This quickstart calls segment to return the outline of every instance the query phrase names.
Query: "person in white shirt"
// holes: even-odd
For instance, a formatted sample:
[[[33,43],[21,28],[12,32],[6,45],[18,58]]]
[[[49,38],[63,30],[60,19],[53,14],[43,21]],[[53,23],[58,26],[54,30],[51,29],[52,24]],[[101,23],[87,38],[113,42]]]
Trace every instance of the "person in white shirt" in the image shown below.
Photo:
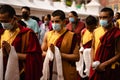
[[[31,18],[30,17],[30,8],[26,6],[24,6],[21,8],[22,16],[22,21],[24,21],[27,25],[27,27],[31,28],[37,35],[39,32],[39,26],[36,20],[35,20]]]

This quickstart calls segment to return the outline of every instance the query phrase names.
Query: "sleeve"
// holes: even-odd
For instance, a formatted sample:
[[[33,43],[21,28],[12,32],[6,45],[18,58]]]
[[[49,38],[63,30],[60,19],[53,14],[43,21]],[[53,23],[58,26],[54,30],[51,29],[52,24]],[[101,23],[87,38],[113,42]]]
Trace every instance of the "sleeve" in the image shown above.
[[[35,21],[34,23],[35,33],[39,33],[39,26],[37,22]]]

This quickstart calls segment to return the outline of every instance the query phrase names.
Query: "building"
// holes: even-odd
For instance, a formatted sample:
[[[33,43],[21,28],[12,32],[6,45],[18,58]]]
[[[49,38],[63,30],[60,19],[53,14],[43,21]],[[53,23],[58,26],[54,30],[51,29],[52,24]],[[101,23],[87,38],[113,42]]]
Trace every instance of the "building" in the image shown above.
[[[100,0],[101,5],[104,6],[112,8],[115,12],[118,11],[120,12],[120,0]]]
[[[66,14],[66,16],[69,12],[74,10],[75,11],[78,13],[79,17],[86,17],[88,15],[93,15],[98,16],[99,12],[100,5],[98,1],[99,0],[90,0],[92,1],[87,4],[86,3],[86,7],[84,4],[82,4],[81,9],[77,9],[74,5],[76,5],[74,0],[73,1],[72,6],[66,6],[66,5],[65,1],[67,0],[61,0],[61,2],[57,1],[58,2],[53,2],[53,0],[13,0],[15,1],[11,0],[0,0],[0,4],[8,4],[14,7],[17,13],[17,15],[21,15],[21,7],[23,6],[27,6],[31,8],[31,16],[36,16],[40,18],[45,15],[50,14],[55,10],[59,9],[64,11]]]

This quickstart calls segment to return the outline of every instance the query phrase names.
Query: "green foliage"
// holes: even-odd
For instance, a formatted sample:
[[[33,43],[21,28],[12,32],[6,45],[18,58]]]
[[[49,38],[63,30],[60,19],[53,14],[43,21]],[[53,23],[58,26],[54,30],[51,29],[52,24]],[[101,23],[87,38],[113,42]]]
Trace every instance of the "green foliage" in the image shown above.
[[[80,3],[79,5],[76,5],[76,8],[80,9],[81,7]]]
[[[71,6],[72,2],[72,0],[66,0],[66,4],[67,6]],[[60,0],[52,0],[55,1],[62,1]]]
[[[66,0],[66,4],[67,6],[71,6],[72,2],[72,0]]]

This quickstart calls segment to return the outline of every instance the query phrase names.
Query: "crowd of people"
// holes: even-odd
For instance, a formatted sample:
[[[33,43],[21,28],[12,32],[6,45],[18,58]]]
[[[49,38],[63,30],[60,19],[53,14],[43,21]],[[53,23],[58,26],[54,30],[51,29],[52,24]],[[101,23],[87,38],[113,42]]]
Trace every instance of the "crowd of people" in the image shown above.
[[[120,22],[120,14],[118,11],[114,16],[114,12],[111,8],[105,7],[101,10],[99,16],[88,15],[83,22],[78,16],[77,12],[73,11],[69,12],[67,16],[64,11],[60,10],[56,10],[52,12],[52,14],[43,15],[42,20],[39,18],[35,16],[30,16],[30,8],[24,5],[21,9],[21,16],[17,16],[16,13],[15,9],[10,5],[2,4],[4,5],[0,5],[0,61],[0,80],[119,80],[120,78]]]

